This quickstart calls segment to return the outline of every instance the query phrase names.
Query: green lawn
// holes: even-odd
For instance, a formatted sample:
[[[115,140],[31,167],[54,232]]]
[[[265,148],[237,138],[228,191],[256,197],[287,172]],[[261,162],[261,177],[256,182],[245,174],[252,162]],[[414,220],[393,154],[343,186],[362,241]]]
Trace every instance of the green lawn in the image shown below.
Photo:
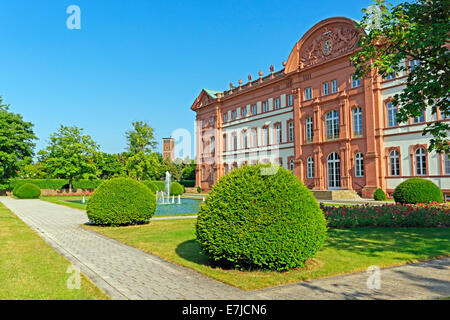
[[[61,256],[29,227],[0,203],[0,300],[77,300],[108,299],[110,298],[84,276],[82,278],[80,290],[71,290],[67,288],[66,282],[70,275],[66,272],[71,263]]]
[[[273,286],[339,274],[364,271],[371,265],[382,267],[394,266],[438,257],[450,255],[450,228],[364,229],[329,230],[326,246],[307,264],[307,268],[282,273],[265,271],[244,272],[235,270],[226,270],[211,267],[206,256],[201,254],[195,239],[195,219],[183,220],[152,221],[149,225],[114,228],[106,228],[89,226],[88,228],[173,262],[190,268],[221,281],[243,289],[255,289]]]

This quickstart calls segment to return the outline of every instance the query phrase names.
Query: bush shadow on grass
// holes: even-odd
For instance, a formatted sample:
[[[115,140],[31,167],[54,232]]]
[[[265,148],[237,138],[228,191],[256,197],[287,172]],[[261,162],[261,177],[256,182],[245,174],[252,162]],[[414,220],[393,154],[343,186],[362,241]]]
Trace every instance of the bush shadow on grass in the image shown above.
[[[197,264],[198,265],[207,266],[213,268],[219,268],[223,270],[238,270],[232,264],[225,262],[217,262],[209,259],[209,257],[201,252],[201,250],[196,240],[194,239],[183,242],[177,246],[175,250],[176,254],[180,257],[186,260]]]
[[[393,251],[418,256],[422,255],[437,257],[450,255],[450,242],[449,238],[450,228],[359,228],[357,229],[328,229],[328,238],[325,246],[332,249],[349,251],[370,257],[382,256],[384,251]],[[403,260],[400,256],[398,259]]]
[[[207,256],[201,252],[201,250],[196,240],[192,239],[181,243],[176,247],[175,251],[178,256],[188,261],[193,262],[197,264],[211,267],[213,266],[211,262]]]

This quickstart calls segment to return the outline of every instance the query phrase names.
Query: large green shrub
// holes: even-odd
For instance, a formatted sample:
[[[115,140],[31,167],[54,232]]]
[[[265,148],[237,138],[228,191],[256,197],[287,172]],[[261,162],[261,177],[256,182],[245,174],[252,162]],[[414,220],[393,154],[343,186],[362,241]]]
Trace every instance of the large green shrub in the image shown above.
[[[266,269],[282,271],[304,266],[305,261],[313,257],[323,245],[326,237],[326,220],[316,200],[310,191],[289,171],[280,167],[276,173],[271,175],[262,175],[261,171],[269,169],[268,165],[253,165],[240,168],[221,178],[218,183],[214,185],[206,201],[200,207],[196,229],[197,240],[202,250],[216,263],[225,267],[230,266],[242,269]]]
[[[90,222],[97,225],[114,226],[140,224],[148,223],[155,212],[156,206],[156,201],[155,196],[151,190],[143,184],[135,180],[128,178],[117,178],[104,182],[100,185],[89,199],[87,205],[87,212]]]
[[[181,195],[185,192],[185,188],[180,183],[176,182],[172,182],[170,188],[170,194],[173,195],[178,196],[176,195]]]
[[[17,190],[22,186],[28,182],[20,181],[16,183],[15,184],[12,190],[12,194],[17,197]]]
[[[142,183],[152,190],[152,192],[156,193],[158,190],[159,192],[158,188],[154,182],[155,181],[145,180],[140,182]]]
[[[386,198],[386,193],[380,188],[379,188],[375,191],[374,196],[374,200],[379,201],[386,201],[387,197]]]
[[[440,203],[444,202],[443,194],[439,187],[429,180],[418,178],[412,178],[405,181],[398,185],[394,191],[393,197],[396,202],[399,203],[411,204],[436,202]]]
[[[14,195],[20,199],[37,199],[40,197],[41,191],[39,187],[33,184],[29,183],[25,183],[25,184],[20,185],[16,190]]]

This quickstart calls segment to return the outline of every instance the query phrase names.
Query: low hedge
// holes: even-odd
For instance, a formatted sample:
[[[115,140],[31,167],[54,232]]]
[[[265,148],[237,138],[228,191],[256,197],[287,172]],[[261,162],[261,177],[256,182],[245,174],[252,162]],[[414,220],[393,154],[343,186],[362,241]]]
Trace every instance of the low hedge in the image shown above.
[[[21,185],[16,189],[15,194],[19,199],[38,199],[40,196],[41,192],[39,187],[34,184],[28,183],[26,183]]]
[[[156,201],[154,193],[147,187],[143,184],[133,179],[127,178],[116,178],[102,183],[90,197],[86,208],[88,217],[91,223],[104,226],[115,226],[141,224],[149,223],[156,209]]]
[[[241,269],[263,269],[281,271],[304,267],[306,261],[312,258],[324,244],[326,236],[326,221],[314,196],[301,181],[289,171],[281,167],[276,172],[266,165],[242,166],[225,176],[214,185],[205,202],[201,204],[196,226],[197,241],[202,250],[214,264],[225,267],[231,267]]]
[[[444,199],[443,194],[439,187],[431,181],[426,179],[418,178],[411,178],[399,184],[395,189],[393,196],[395,201],[398,203],[408,204],[427,203],[434,202],[443,203]]]
[[[70,182],[66,179],[15,179],[10,181],[9,186],[10,190],[14,190],[17,184],[31,183],[37,186],[41,189],[61,189]]]
[[[194,180],[182,180],[178,182],[183,186],[188,188],[192,188],[195,187],[196,181]]]
[[[411,205],[403,204],[389,204],[381,206],[372,206],[368,205],[360,206],[343,206],[339,207],[320,205],[328,222],[328,226],[332,228],[348,228],[371,227],[450,227],[450,206],[433,202],[432,204]]]
[[[171,184],[170,191],[171,195],[175,195],[175,196],[184,194],[185,192],[185,188],[180,183],[176,182],[172,182]]]
[[[73,189],[95,189],[103,182],[105,181],[101,180],[79,180],[77,181],[73,181]]]

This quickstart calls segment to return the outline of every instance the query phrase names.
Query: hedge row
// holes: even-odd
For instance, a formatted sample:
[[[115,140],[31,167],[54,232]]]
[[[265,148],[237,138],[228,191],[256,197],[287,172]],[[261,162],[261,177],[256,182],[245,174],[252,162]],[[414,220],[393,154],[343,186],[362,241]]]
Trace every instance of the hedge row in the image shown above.
[[[192,188],[195,187],[196,183],[196,181],[194,180],[182,180],[178,182],[183,186],[188,188]]]
[[[332,228],[347,228],[370,227],[450,227],[450,206],[444,204],[434,203],[429,204],[410,205],[404,204],[389,204],[381,206],[372,206],[368,205],[360,206],[349,206],[335,207],[320,205],[328,222],[328,226]]]
[[[13,190],[17,185],[22,184],[29,183],[33,184],[37,186],[41,189],[61,189],[68,188],[69,183],[69,179],[16,179],[10,181],[9,184],[0,185],[0,190]],[[95,189],[104,181],[100,180],[80,180],[78,181],[73,181],[73,189]]]

